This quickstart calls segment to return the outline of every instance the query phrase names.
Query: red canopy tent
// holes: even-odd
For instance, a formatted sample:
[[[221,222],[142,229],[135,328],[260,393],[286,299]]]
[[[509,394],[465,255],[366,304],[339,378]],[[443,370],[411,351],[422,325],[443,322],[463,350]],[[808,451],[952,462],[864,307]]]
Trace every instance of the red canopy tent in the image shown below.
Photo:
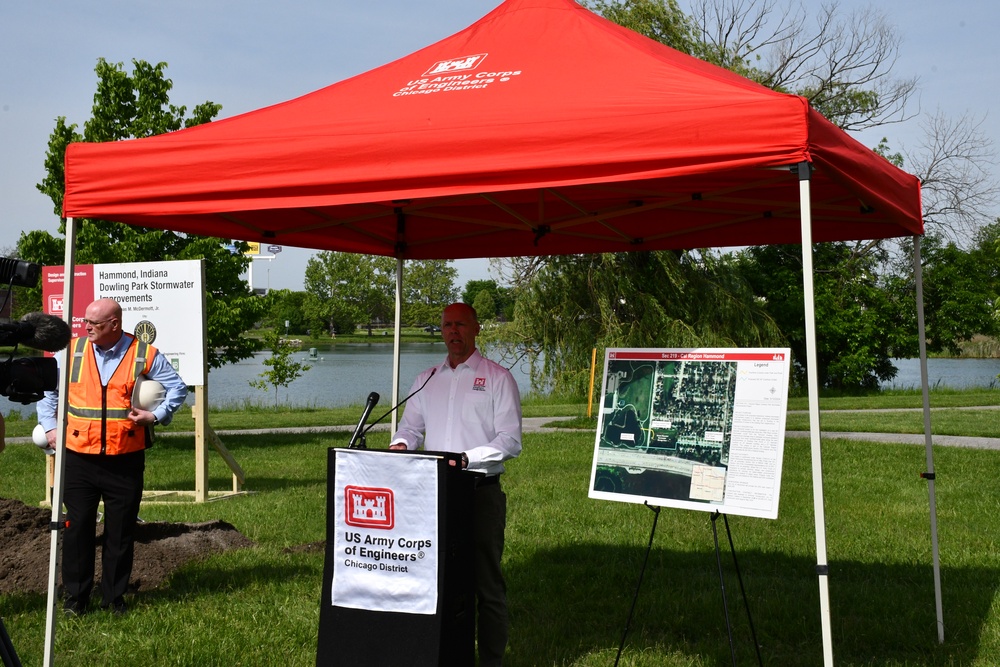
[[[882,238],[922,233],[918,182],[837,129],[799,97],[781,94],[676,51],[605,20],[569,0],[510,0],[465,30],[392,63],[287,102],[209,124],[149,138],[104,144],[71,144],[66,152],[65,216],[110,219],[148,227],[320,249],[389,255],[409,259],[531,255],[800,242],[797,174],[779,168],[810,162],[815,241]]]
[[[467,29],[394,62],[287,102],[171,134],[106,144],[71,144],[66,153],[64,214],[69,218],[99,218],[189,233],[409,259],[489,257],[793,243],[803,243],[811,369],[815,369],[811,263],[811,242],[913,236],[923,233],[919,183],[830,124],[801,97],[778,93],[617,26],[569,0],[508,0]],[[818,559],[826,657],[831,661],[816,377],[809,378]]]

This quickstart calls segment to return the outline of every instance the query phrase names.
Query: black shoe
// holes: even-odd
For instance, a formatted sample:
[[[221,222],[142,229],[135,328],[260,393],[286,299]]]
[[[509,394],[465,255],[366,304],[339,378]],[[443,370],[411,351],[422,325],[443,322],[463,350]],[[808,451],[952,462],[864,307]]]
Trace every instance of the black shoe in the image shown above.
[[[102,610],[109,610],[116,616],[124,616],[128,613],[128,609],[127,605],[124,601],[119,599],[110,604],[102,602],[101,607]]]
[[[88,604],[86,601],[74,600],[67,600],[64,604],[63,608],[64,614],[68,617],[78,617],[84,615],[87,611]]]

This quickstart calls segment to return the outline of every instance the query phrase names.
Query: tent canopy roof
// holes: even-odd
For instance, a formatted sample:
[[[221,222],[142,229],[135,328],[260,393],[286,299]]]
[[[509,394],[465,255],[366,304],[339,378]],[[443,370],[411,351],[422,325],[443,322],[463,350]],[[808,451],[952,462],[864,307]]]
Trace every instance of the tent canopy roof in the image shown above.
[[[404,58],[291,101],[166,135],[104,144],[72,143],[66,153],[66,217],[110,219],[147,227],[292,246],[396,256],[408,259],[487,257],[800,242],[799,163],[810,163],[814,241],[884,238],[922,233],[919,182],[837,129],[799,97],[778,93],[617,26],[569,0],[508,0],[472,26]]]

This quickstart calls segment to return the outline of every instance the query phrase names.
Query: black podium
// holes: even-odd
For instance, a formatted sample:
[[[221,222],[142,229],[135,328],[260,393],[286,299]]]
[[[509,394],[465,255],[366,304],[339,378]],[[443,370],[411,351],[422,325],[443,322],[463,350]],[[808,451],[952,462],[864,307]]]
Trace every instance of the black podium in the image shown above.
[[[328,453],[327,534],[316,665],[320,667],[340,665],[375,667],[474,666],[474,581],[473,566],[474,476],[461,470],[460,455],[440,452],[412,452],[331,448]]]

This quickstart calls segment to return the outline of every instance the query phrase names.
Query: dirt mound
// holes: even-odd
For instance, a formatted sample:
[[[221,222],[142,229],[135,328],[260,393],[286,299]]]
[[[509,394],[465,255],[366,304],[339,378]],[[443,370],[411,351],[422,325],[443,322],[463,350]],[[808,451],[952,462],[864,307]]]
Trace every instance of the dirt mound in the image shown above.
[[[219,520],[194,524],[159,522],[140,523],[137,527],[134,564],[130,586],[131,590],[157,588],[177,569],[186,563],[214,553],[220,553],[231,549],[251,547],[255,544],[229,524]],[[0,594],[23,592],[42,593],[47,592],[51,534],[50,527],[51,511],[26,505],[20,501],[0,498],[0,568]],[[99,581],[101,554],[98,546],[96,572]],[[103,525],[98,526],[98,545],[103,534]]]

